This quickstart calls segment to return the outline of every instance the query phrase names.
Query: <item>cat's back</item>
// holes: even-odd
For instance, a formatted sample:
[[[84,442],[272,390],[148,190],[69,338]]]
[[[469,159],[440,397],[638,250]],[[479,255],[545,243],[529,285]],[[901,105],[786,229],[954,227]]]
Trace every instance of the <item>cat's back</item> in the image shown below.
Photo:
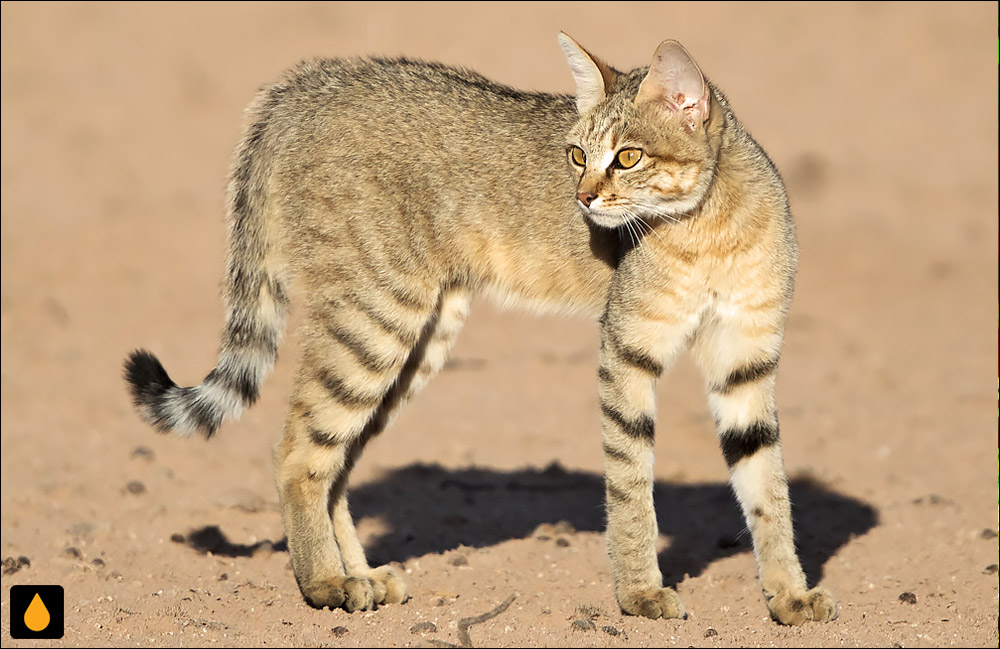
[[[498,144],[511,149],[528,143],[535,149],[554,145],[561,157],[564,133],[576,117],[571,97],[538,92],[523,91],[495,82],[472,70],[410,59],[354,58],[350,59],[319,59],[302,62],[265,92],[277,109],[272,116],[278,128],[288,132],[318,134],[322,129],[339,128],[339,139],[362,137],[370,144],[407,145],[411,153],[418,153],[421,145],[439,151],[472,144]]]

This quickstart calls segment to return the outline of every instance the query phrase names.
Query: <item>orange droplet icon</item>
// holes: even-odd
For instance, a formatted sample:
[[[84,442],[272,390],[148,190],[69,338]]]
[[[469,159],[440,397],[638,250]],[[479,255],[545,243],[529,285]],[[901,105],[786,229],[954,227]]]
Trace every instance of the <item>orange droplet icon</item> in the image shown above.
[[[50,614],[37,592],[26,610],[24,616],[25,625],[33,632],[39,632],[45,629],[50,623]]]

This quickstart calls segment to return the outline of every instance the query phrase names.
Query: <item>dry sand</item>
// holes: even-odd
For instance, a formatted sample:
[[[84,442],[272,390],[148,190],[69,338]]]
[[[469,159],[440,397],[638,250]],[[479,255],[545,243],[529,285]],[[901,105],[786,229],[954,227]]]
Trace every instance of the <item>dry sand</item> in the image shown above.
[[[9,638],[10,585],[62,584],[66,593],[66,636],[43,646],[279,645],[394,646],[460,643],[460,622],[516,597],[507,610],[466,630],[476,646],[998,646],[997,324],[997,4],[689,4],[359,5],[241,4],[72,5],[4,3],[2,9],[2,553],[14,562],[2,575],[2,645],[32,646]],[[303,57],[372,54],[412,56],[468,66],[517,87],[569,92],[573,84],[554,37],[562,29],[620,68],[645,64],[664,37],[683,41],[785,173],[799,229],[802,261],[777,392],[801,554],[809,578],[838,594],[841,617],[830,624],[784,629],[768,619],[743,525],[732,497],[699,378],[686,358],[660,383],[656,474],[664,575],[688,604],[689,620],[653,621],[620,615],[614,600],[604,544],[594,322],[537,316],[478,305],[447,369],[368,450],[354,475],[353,507],[372,560],[398,562],[408,574],[412,600],[365,614],[311,610],[300,598],[284,551],[269,454],[281,427],[297,352],[292,334],[259,405],[209,443],[157,436],[133,414],[119,373],[124,354],[136,345],[154,348],[180,382],[195,383],[213,363],[222,316],[218,293],[224,248],[223,181],[244,108],[257,88]]]

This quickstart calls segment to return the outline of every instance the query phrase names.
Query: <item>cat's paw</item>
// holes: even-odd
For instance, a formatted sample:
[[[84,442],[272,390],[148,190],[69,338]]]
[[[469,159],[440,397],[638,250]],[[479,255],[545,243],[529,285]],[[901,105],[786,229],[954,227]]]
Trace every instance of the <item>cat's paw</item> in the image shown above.
[[[307,603],[316,608],[328,608],[332,609],[341,608],[349,612],[374,609],[376,604],[375,588],[372,580],[366,577],[350,577],[344,576],[315,581],[303,587],[302,591]]]
[[[375,604],[393,604],[405,602],[409,598],[406,584],[399,570],[389,565],[385,565],[372,570],[369,576],[375,589]]]
[[[661,618],[686,618],[687,616],[684,605],[676,592],[670,588],[655,588],[624,593],[618,597],[620,608],[627,614],[642,616],[654,619]]]
[[[796,595],[787,591],[778,592],[767,604],[772,618],[782,624],[797,626],[801,625],[808,621],[823,622],[831,621],[837,617],[837,604],[831,593],[824,588],[815,588],[805,593]]]

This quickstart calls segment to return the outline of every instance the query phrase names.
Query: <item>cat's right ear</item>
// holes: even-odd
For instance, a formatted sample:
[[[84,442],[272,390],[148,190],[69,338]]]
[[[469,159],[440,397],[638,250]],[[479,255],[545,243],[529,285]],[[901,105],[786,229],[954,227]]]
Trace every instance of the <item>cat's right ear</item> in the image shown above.
[[[557,38],[566,57],[577,86],[576,104],[579,113],[584,113],[605,98],[607,89],[615,79],[617,73],[603,62],[590,54],[574,40],[561,31]]]

